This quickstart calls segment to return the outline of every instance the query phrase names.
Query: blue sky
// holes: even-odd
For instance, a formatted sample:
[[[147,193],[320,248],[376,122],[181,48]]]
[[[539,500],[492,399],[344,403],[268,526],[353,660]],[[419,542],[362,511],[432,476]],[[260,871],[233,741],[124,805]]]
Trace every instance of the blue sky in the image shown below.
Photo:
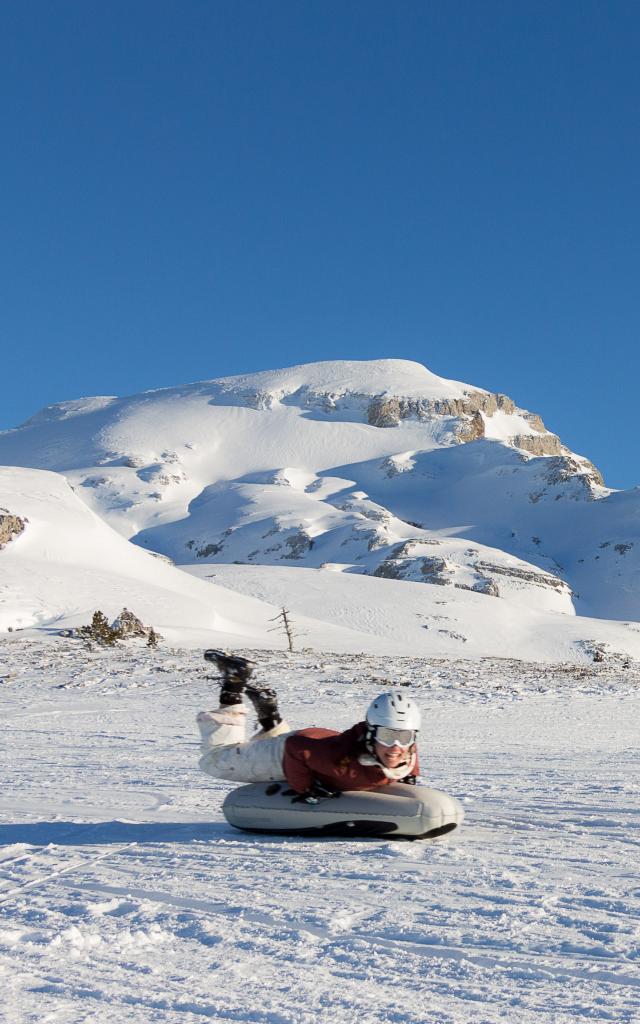
[[[16,426],[44,404],[90,394],[123,394],[192,380],[319,359],[403,357],[420,361],[437,373],[510,394],[519,404],[538,412],[569,446],[597,462],[611,487],[640,484],[636,447],[640,319],[638,264],[640,244],[640,4],[633,2],[517,2],[334,0],[127,1],[26,2],[0,7],[0,349],[0,428]]]

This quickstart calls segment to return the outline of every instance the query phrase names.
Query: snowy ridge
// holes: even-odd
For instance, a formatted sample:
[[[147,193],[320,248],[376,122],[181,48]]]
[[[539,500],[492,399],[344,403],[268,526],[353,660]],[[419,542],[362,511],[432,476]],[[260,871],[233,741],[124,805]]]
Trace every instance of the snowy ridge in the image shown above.
[[[221,395],[245,396],[266,409],[279,402],[309,406],[324,400],[327,408],[339,408],[340,400],[348,397],[364,399],[387,397],[433,400],[462,398],[476,390],[469,385],[439,377],[417,362],[397,359],[365,361],[330,361],[296,366],[280,370],[266,371],[223,378],[212,383],[220,386]]]

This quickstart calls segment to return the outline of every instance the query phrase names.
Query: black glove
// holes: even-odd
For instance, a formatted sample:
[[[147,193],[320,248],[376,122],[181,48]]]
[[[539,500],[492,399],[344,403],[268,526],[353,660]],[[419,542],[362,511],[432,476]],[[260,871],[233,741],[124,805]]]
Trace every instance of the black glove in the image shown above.
[[[313,806],[322,800],[330,798],[336,798],[340,796],[340,791],[335,790],[318,780],[314,780],[309,789],[305,792],[297,795],[292,799],[291,803],[302,802]]]

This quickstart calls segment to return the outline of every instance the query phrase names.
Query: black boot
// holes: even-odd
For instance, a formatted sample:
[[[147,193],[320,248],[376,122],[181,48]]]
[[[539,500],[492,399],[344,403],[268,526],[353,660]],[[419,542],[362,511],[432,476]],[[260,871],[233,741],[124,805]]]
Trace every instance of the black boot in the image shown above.
[[[220,706],[243,705],[244,682],[237,680],[223,679],[220,691],[219,698]]]
[[[254,708],[259,724],[263,731],[269,731],[283,720],[279,712],[276,692],[272,689],[264,687],[260,688],[253,686],[247,686],[245,691]]]
[[[242,704],[244,690],[247,682],[253,671],[253,665],[246,659],[236,656],[229,655],[222,651],[214,649],[204,651],[205,660],[215,663],[222,675],[222,682],[219,701],[221,706],[230,706]]]

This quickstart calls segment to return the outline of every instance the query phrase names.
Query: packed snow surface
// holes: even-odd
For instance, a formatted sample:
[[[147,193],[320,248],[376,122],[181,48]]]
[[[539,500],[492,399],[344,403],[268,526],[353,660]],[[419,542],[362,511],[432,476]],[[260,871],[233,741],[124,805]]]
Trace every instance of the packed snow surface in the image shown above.
[[[114,650],[88,649],[82,641],[14,636],[0,640],[0,698],[6,765],[0,804],[0,974],[4,1022],[68,1024],[184,1024],[206,1020],[268,1024],[499,1024],[573,1024],[584,1021],[631,1024],[640,1018],[640,858],[638,745],[640,674],[637,664],[537,665],[504,659],[456,660],[255,651],[260,679],[276,687],[293,728],[313,724],[342,728],[359,719],[369,700],[392,680],[418,701],[425,715],[420,757],[427,781],[463,800],[467,818],[460,832],[432,842],[306,840],[242,834],[224,823],[220,806],[229,786],[198,773],[194,714],[215,702],[216,688],[199,653],[166,646],[151,652],[130,643]]]

